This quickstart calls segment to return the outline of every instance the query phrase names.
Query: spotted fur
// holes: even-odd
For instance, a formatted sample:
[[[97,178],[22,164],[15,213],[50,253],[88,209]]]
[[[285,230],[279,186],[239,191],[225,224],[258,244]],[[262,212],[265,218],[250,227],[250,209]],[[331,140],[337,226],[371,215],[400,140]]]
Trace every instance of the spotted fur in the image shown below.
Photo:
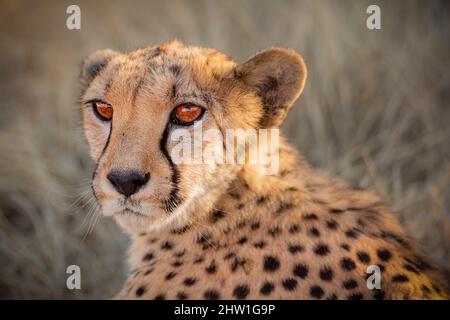
[[[298,53],[285,49],[269,49],[239,65],[217,50],[184,46],[176,41],[161,45],[123,54],[109,50],[97,52],[86,59],[81,72],[84,89],[82,111],[85,131],[96,166],[93,181],[93,189],[105,215],[113,215],[130,235],[132,243],[128,253],[132,271],[122,290],[116,295],[120,299],[448,299],[447,290],[438,268],[424,256],[413,239],[409,237],[380,198],[368,192],[353,189],[337,179],[315,172],[285,140],[281,141],[279,175],[263,177],[253,165],[192,165],[174,164],[170,156],[172,145],[168,138],[172,128],[168,121],[169,112],[179,103],[188,101],[202,105],[207,109],[203,124],[209,128],[265,128],[278,126],[303,89],[307,69]],[[150,172],[150,184],[128,199],[124,199],[109,185],[105,176],[110,169],[127,170],[136,168]],[[89,102],[99,98],[114,106],[113,123],[102,123],[93,116]],[[382,272],[381,289],[368,290],[366,269],[370,265],[378,265]],[[127,206],[136,207],[135,211],[122,209]]]

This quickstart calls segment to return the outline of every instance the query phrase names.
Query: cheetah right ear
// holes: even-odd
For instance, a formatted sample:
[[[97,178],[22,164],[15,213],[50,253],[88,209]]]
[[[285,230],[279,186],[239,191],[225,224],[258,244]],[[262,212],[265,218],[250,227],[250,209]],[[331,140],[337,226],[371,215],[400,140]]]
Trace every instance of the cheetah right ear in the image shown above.
[[[83,60],[81,68],[80,77],[81,82],[84,87],[87,87],[95,77],[99,74],[101,70],[105,68],[109,61],[114,57],[121,54],[117,52],[109,49],[96,51],[91,54]]]
[[[290,108],[302,92],[305,83],[307,72],[304,62],[301,56],[292,49],[274,48],[262,52],[256,55],[244,63],[237,66],[234,71],[234,77],[238,80],[242,81],[248,88],[256,93],[261,99],[263,108],[260,123],[261,128],[273,127],[280,125]]]

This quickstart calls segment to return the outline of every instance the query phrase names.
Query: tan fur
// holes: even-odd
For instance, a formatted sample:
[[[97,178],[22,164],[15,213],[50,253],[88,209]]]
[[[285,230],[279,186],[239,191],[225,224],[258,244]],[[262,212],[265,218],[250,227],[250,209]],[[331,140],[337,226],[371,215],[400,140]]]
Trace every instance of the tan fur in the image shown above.
[[[301,57],[289,49],[273,49],[262,52],[243,64],[237,64],[217,50],[184,46],[176,41],[161,45],[124,54],[108,51],[95,52],[83,63],[82,78],[85,89],[82,110],[85,130],[92,156],[97,162],[93,183],[93,189],[105,215],[114,216],[130,235],[132,242],[129,252],[129,260],[133,271],[117,298],[176,299],[312,299],[356,299],[360,298],[417,299],[448,298],[439,271],[428,261],[378,197],[366,192],[352,189],[336,179],[314,172],[289,144],[282,138],[280,150],[280,172],[274,176],[261,176],[257,166],[248,165],[178,164],[179,181],[170,181],[173,171],[161,149],[160,142],[172,109],[180,103],[192,102],[206,107],[203,123],[204,129],[263,128],[278,126],[303,89],[306,77],[306,69]],[[106,175],[110,169],[141,169],[151,173],[149,185],[130,197],[138,206],[139,215],[124,212],[124,207],[117,204],[123,197],[107,182]],[[88,100],[100,99],[114,106],[113,127],[96,119]],[[366,268],[373,263],[382,267],[382,290],[369,290],[366,285]],[[170,213],[164,209],[164,205],[176,183],[181,201]],[[166,147],[169,151],[174,144],[168,140]]]

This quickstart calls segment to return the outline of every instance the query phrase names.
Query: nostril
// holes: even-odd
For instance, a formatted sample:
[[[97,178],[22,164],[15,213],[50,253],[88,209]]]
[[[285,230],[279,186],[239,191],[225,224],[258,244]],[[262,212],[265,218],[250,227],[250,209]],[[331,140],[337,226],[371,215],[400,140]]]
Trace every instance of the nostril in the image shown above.
[[[116,170],[112,170],[107,174],[107,178],[118,192],[128,197],[135,193],[143,186],[148,182],[150,178],[150,174],[135,170],[122,171]]]
[[[149,173],[144,173],[146,174],[136,179],[134,182],[138,187],[139,185],[139,187],[144,185],[149,181],[150,175]]]

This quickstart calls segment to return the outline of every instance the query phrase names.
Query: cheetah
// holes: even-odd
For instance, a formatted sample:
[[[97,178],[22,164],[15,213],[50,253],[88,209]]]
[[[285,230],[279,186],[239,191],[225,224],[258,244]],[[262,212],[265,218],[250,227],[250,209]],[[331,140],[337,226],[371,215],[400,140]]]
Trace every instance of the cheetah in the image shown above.
[[[83,126],[91,155],[96,164],[92,180],[92,189],[104,216],[114,218],[130,237],[131,243],[128,254],[131,273],[115,299],[448,299],[448,290],[442,271],[427,258],[378,196],[349,186],[337,179],[314,171],[282,135],[279,140],[279,168],[276,174],[263,175],[257,166],[248,162],[231,164],[209,163],[175,163],[171,152],[177,142],[169,138],[177,127],[192,132],[195,123],[201,121],[204,128],[222,130],[231,128],[254,129],[278,128],[304,87],[307,71],[302,57],[291,49],[275,48],[264,50],[240,65],[216,49],[186,46],[176,40],[166,43],[125,53],[108,50],[96,51],[83,61],[81,71],[82,94],[81,107]],[[380,272],[380,287],[369,288],[369,266],[376,266]],[[202,140],[202,148],[210,142]]]

